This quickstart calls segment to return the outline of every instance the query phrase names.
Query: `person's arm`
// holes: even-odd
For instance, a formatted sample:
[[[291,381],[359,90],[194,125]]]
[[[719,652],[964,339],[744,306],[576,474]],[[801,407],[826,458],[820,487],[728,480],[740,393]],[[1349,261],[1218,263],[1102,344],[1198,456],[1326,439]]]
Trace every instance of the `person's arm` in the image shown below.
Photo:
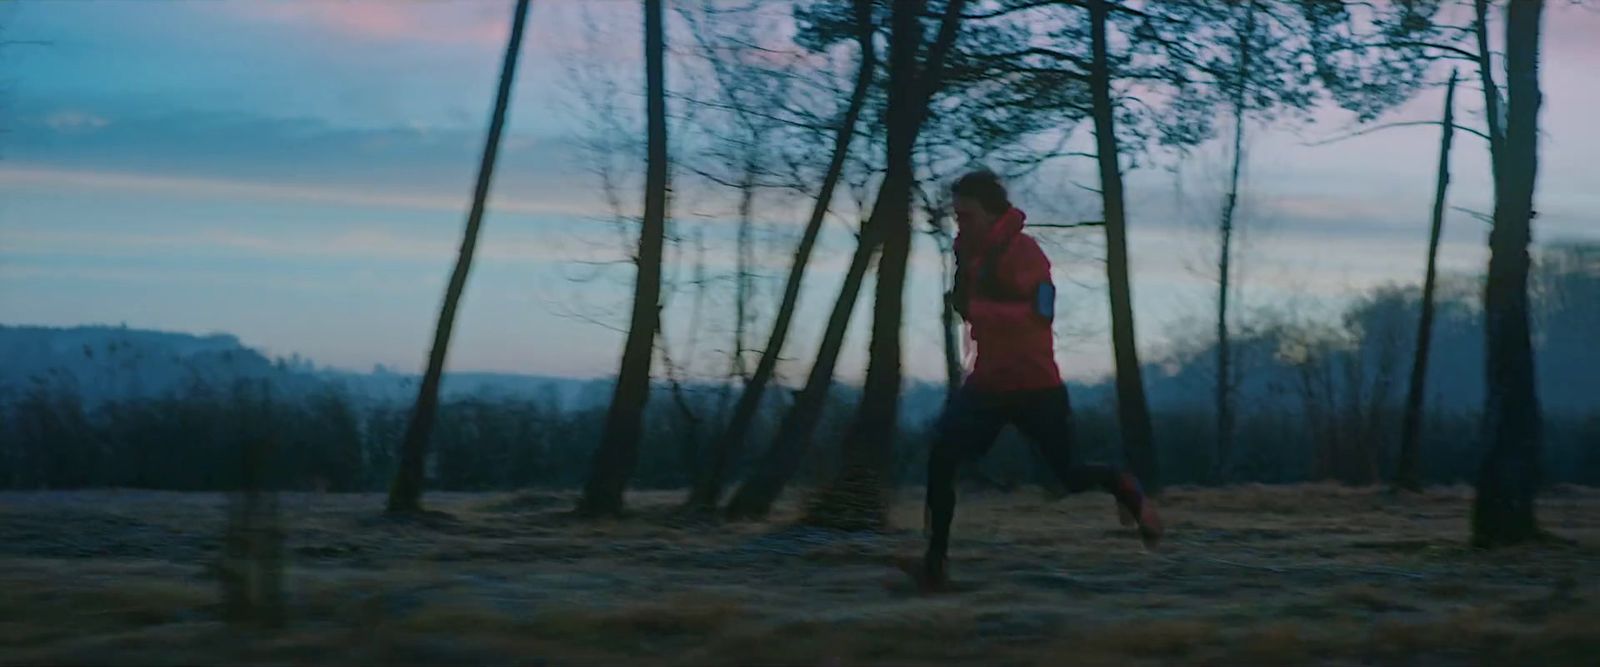
[[[995,277],[995,287],[1002,293],[998,297],[975,300],[969,306],[975,317],[1003,325],[1007,323],[1024,324],[1030,318],[1053,320],[1055,296],[1048,259],[1033,239],[1026,236],[1018,236],[1000,258]]]

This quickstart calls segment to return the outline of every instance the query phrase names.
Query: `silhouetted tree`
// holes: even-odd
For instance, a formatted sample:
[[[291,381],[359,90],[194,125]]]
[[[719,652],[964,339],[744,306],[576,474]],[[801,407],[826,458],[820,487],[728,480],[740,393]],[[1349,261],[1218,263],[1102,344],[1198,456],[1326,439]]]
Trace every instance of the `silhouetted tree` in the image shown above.
[[[1116,126],[1116,114],[1111,95],[1112,67],[1107,26],[1111,8],[1106,0],[1088,0],[1092,53],[1089,73],[1094,127],[1106,237],[1108,292],[1110,303],[1119,417],[1124,450],[1137,475],[1154,491],[1158,480],[1151,425],[1137,349],[1132,307],[1131,281],[1128,264],[1125,199]]]
[[[442,373],[456,312],[470,268],[485,207],[508,105],[529,4],[528,0],[517,0],[511,31],[504,58],[494,108],[458,257],[449,282],[437,324],[427,366],[401,447],[400,462],[388,499],[388,511],[394,513],[419,511],[428,445],[437,411]]]
[[[220,556],[214,567],[222,590],[222,607],[225,620],[237,624],[251,624],[271,628],[280,627],[286,622],[283,583],[284,529],[279,512],[274,461],[282,455],[276,446],[280,424],[278,410],[265,391],[255,391],[253,387],[236,386],[233,398],[234,412],[229,443],[238,483],[230,492]]]
[[[1533,204],[1538,168],[1538,113],[1541,102],[1538,61],[1543,0],[1515,0],[1506,5],[1505,31],[1507,88],[1505,134],[1495,155],[1495,203],[1490,241],[1490,258],[1484,297],[1485,338],[1487,354],[1484,435],[1488,448],[1478,479],[1472,521],[1474,543],[1483,546],[1514,545],[1541,537],[1535,510],[1544,427],[1536,383],[1528,291]],[[1493,89],[1484,91],[1491,97],[1498,95]]]
[[[666,113],[664,0],[644,0],[644,24],[646,71],[647,159],[644,214],[640,233],[634,302],[620,368],[603,433],[579,507],[580,512],[599,515],[616,514],[623,510],[623,493],[637,460],[644,410],[649,397],[652,358],[660,314],[661,274],[668,187],[668,162]]]
[[[885,488],[898,420],[901,377],[901,331],[904,290],[911,240],[912,193],[915,182],[913,154],[930,98],[936,92],[946,55],[954,43],[965,1],[948,0],[934,41],[928,48],[926,61],[918,64],[924,38],[921,18],[926,2],[895,2],[891,12],[886,155],[886,170],[867,226],[883,238],[883,253],[879,260],[868,367],[862,399],[844,443],[843,464],[837,477],[819,492],[807,514],[809,522],[848,528],[881,527],[887,518]]]
[[[1427,371],[1435,310],[1434,297],[1436,286],[1436,261],[1444,217],[1447,192],[1450,179],[1450,155],[1455,131],[1453,107],[1457,77],[1452,73],[1447,88],[1442,124],[1442,135],[1424,281],[1422,291],[1416,341],[1402,427],[1399,461],[1395,475],[1395,486],[1416,492],[1422,487],[1418,467],[1418,452],[1426,384]]]
[[[1243,15],[1237,41],[1236,72],[1232,84],[1232,111],[1234,118],[1230,178],[1219,226],[1218,286],[1216,328],[1217,333],[1216,360],[1216,387],[1215,392],[1217,441],[1213,475],[1218,481],[1226,480],[1231,473],[1234,431],[1234,410],[1232,394],[1235,380],[1231,359],[1228,312],[1231,284],[1232,244],[1244,154],[1247,82],[1250,78],[1250,59],[1254,49],[1253,36],[1257,14],[1255,0],[1243,3]]]
[[[714,509],[719,502],[729,467],[742,448],[761,403],[762,396],[772,380],[793,319],[806,269],[845,166],[857,125],[871,88],[877,60],[873,39],[872,0],[853,0],[860,55],[856,80],[836,130],[830,159],[808,221],[794,252],[790,270],[772,328],[754,373],[741,392],[730,420],[713,443],[708,471],[689,499],[690,506],[702,510]]]

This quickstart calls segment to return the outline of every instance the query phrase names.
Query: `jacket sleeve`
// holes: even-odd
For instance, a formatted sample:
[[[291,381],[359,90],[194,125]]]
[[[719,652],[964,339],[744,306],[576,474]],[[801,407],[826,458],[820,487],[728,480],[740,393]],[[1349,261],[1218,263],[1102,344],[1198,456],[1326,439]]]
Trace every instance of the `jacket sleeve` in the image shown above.
[[[1053,303],[1053,286],[1051,282],[1049,261],[1033,238],[1023,235],[1017,237],[1001,258],[996,273],[996,287],[1005,294],[1006,300],[973,299],[969,306],[971,313],[969,320],[992,326],[1013,326],[1024,325],[1031,319],[1050,316],[1039,313],[1036,304],[1040,288],[1047,285],[1050,290],[1050,298]]]

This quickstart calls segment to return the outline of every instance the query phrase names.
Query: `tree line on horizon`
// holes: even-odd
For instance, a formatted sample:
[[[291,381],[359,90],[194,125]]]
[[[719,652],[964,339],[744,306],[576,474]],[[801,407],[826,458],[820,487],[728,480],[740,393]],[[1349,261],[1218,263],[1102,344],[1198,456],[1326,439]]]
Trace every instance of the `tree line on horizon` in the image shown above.
[[[267,440],[273,443],[258,477],[268,489],[310,492],[374,492],[386,489],[398,464],[394,443],[404,432],[410,404],[370,400],[357,385],[233,377],[223,368],[195,368],[180,388],[107,400],[86,398],[71,377],[41,376],[31,383],[0,391],[0,489],[134,488],[188,491],[234,491],[246,481],[236,456]],[[1328,482],[1367,485],[1394,478],[1398,470],[1405,405],[1401,389],[1414,349],[1421,285],[1374,288],[1331,319],[1286,312],[1253,314],[1238,321],[1234,355],[1238,371],[1238,433],[1228,479],[1215,478],[1214,418],[1205,396],[1215,376],[1215,345],[1197,320],[1173,335],[1189,341],[1147,364],[1153,421],[1169,485]],[[441,400],[425,477],[430,488],[446,491],[578,490],[592,467],[592,444],[604,426],[604,407],[564,407],[556,395],[459,394]],[[1600,334],[1600,319],[1590,305],[1600,300],[1600,246],[1545,248],[1535,258],[1533,311],[1540,351],[1540,387],[1550,398],[1543,482],[1600,485],[1600,405],[1594,402],[1600,359],[1589,343]],[[1484,354],[1479,276],[1443,276],[1438,281],[1433,350],[1417,471],[1426,486],[1472,483],[1484,449],[1478,430],[1484,389],[1470,366]],[[631,488],[688,491],[709,466],[709,435],[687,415],[726,412],[725,383],[672,384],[654,383]],[[1011,434],[963,480],[970,490],[1004,491],[1032,486],[1055,492],[1055,481],[1035,460],[1026,442]],[[1082,457],[1103,461],[1121,456],[1112,379],[1074,385]],[[930,422],[903,418],[888,479],[894,487],[922,485]],[[832,392],[815,429],[824,439],[845,430],[862,387],[842,384]],[[820,484],[838,464],[836,447],[810,448],[791,481],[802,489]],[[764,399],[751,425],[752,440],[772,438],[796,388],[786,388]],[[96,352],[94,358],[112,368],[91,377],[110,382],[138,368],[122,369],[116,356]],[[759,453],[749,451],[729,463],[729,478],[742,479]],[[922,404],[939,401],[941,392],[929,385],[905,396]],[[200,356],[185,365],[222,363],[213,356]]]

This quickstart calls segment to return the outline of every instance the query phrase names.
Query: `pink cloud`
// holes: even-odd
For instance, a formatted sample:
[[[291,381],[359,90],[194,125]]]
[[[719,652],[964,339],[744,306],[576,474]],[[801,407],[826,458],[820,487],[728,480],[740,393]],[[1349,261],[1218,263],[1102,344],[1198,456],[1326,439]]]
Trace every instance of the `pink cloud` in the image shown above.
[[[249,20],[304,25],[350,37],[386,41],[409,41],[464,44],[496,44],[504,41],[509,28],[510,3],[472,4],[347,0],[311,2],[264,2],[230,3],[219,5],[223,10]]]

